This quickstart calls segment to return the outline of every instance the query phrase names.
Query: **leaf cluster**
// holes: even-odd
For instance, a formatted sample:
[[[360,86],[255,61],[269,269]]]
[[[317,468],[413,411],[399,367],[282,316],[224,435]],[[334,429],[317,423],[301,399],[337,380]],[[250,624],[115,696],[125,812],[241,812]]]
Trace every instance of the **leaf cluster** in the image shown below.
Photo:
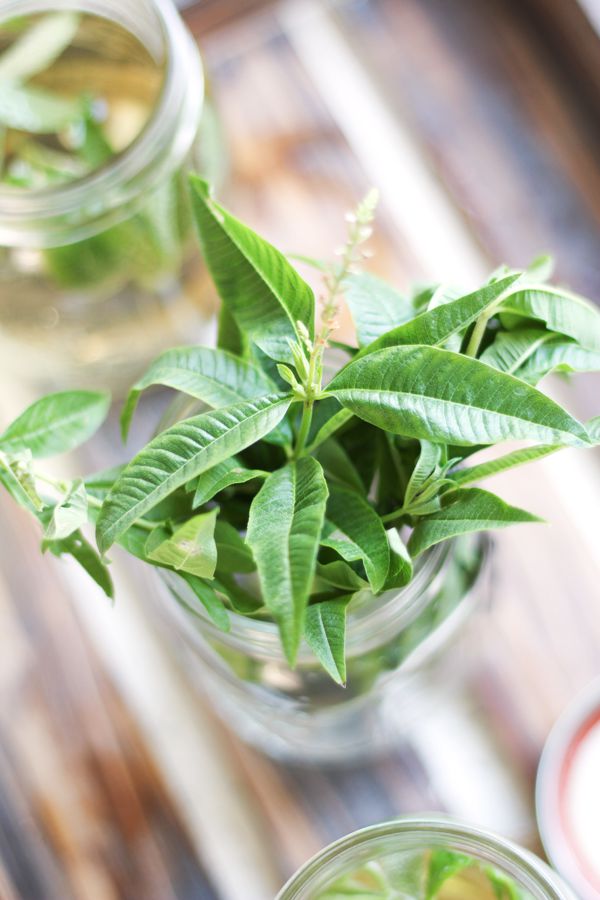
[[[375,197],[371,194],[349,219],[348,239],[336,264],[318,264],[325,276],[321,325],[315,323],[315,296],[289,259],[213,200],[206,182],[191,177],[192,208],[203,253],[222,300],[217,347],[181,347],[163,353],[132,388],[120,419],[126,438],[141,393],[158,384],[196,399],[196,412],[159,433],[123,467],[70,485],[53,484],[54,500],[41,494],[31,458],[69,449],[91,433],[107,410],[106,397],[82,392],[54,395],[36,403],[0,436],[0,480],[18,502],[40,517],[45,527],[44,548],[73,555],[110,594],[106,557],[115,542],[149,565],[165,568],[185,579],[200,612],[226,631],[230,613],[275,620],[289,664],[294,665],[303,640],[338,684],[346,680],[345,637],[347,611],[358,594],[397,591],[410,582],[417,558],[435,545],[460,535],[540,520],[474,484],[501,471],[535,460],[568,446],[589,447],[599,440],[598,421],[583,425],[536,386],[550,372],[600,370],[600,314],[587,300],[543,282],[548,264],[539,260],[528,271],[498,270],[484,284],[468,293],[444,284],[420,288],[407,297],[373,276],[357,271],[374,212]],[[342,345],[333,339],[343,295],[356,325],[356,346]],[[482,450],[518,439],[528,446],[472,462]],[[95,522],[99,556],[83,539],[80,529],[87,519]]]

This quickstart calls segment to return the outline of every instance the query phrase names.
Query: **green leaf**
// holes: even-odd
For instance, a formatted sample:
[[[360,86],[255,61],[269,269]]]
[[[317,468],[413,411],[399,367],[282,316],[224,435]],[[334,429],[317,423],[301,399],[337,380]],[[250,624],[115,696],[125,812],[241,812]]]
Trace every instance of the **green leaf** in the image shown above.
[[[523,448],[474,466],[460,469],[449,473],[447,477],[458,485],[471,484],[526,463],[537,460],[563,449],[560,445],[541,445],[532,447]]]
[[[159,542],[154,539],[155,532],[151,533],[145,548],[148,558],[178,571],[182,571],[200,578],[213,578],[217,562],[217,548],[215,540],[215,527],[218,510],[214,509],[209,512],[194,516],[174,531],[173,535],[163,539],[163,529],[158,528]]]
[[[180,422],[158,435],[129,463],[115,484],[104,503],[97,525],[98,546],[103,553],[137,520],[175,490],[200,474],[261,439],[279,423],[289,407],[292,398],[279,394],[272,394],[266,397],[244,402],[224,409],[206,412],[196,417]]]
[[[205,260],[222,299],[234,317],[241,331],[267,355],[279,362],[293,363],[289,342],[298,339],[296,324],[299,320],[308,328],[310,335],[314,337],[314,297],[311,289],[281,253],[230,214],[210,197],[208,184],[196,176],[190,176],[192,205]]]
[[[44,504],[37,491],[34,477],[31,468],[31,454],[27,451],[16,454],[5,454],[0,449],[0,482],[17,504],[35,515],[44,508]]]
[[[256,565],[251,551],[248,545],[232,525],[222,520],[217,520],[215,531],[215,538],[217,549],[217,567],[220,572],[233,573],[250,573],[256,571]]]
[[[573,341],[557,338],[544,344],[536,349],[518,371],[518,376],[531,383],[536,384],[547,375],[554,371],[565,372],[587,372],[600,371],[600,351],[590,350],[582,347]]]
[[[509,295],[502,303],[502,311],[509,314],[543,321],[550,330],[571,337],[585,348],[600,352],[600,313],[594,306],[583,298],[565,290],[541,284],[528,286]]]
[[[332,486],[327,506],[325,526],[321,540],[322,544],[334,550],[346,561],[351,562],[359,560],[363,562],[368,579],[374,591],[379,591],[383,586],[389,569],[390,553],[387,537],[382,521],[368,501],[355,492],[336,486]]]
[[[527,268],[524,276],[530,281],[536,283],[548,281],[552,277],[555,267],[553,257],[548,254],[544,254],[535,258]]]
[[[222,571],[218,568],[216,577],[213,583],[216,590],[220,592],[228,601],[234,611],[242,615],[252,615],[264,607],[262,599],[255,596],[239,584],[233,575]]]
[[[401,295],[383,280],[366,273],[358,273],[349,275],[344,284],[344,295],[355,324],[359,346],[366,346],[382,335],[404,322],[408,321],[414,314],[414,308],[411,301]]]
[[[239,357],[246,357],[248,348],[246,337],[240,329],[232,313],[226,305],[222,305],[219,311],[218,318],[218,327],[217,344],[218,348],[230,352]]]
[[[329,479],[339,483],[362,494],[366,493],[364,485],[351,459],[343,447],[335,439],[330,438],[316,450],[315,455],[321,464]]]
[[[85,486],[82,481],[75,481],[63,501],[54,507],[51,518],[44,535],[44,542],[69,537],[88,521],[88,501]]]
[[[527,329],[518,329],[508,332],[500,332],[492,343],[480,356],[481,361],[501,371],[511,374],[517,373],[520,368],[537,349],[549,341],[555,339],[556,335],[540,329],[525,328]]]
[[[47,457],[73,450],[86,441],[96,432],[106,417],[110,403],[110,396],[105,393],[86,391],[71,391],[47,395],[26,409],[6,430],[0,437],[0,449],[11,454],[26,449],[31,451],[34,458]]]
[[[408,548],[413,558],[435,544],[457,535],[505,527],[513,524],[541,522],[539,518],[521,509],[510,506],[493,494],[478,488],[455,489],[444,495],[442,499],[442,508],[432,515],[417,522],[409,540]]]
[[[245,468],[236,458],[230,458],[211,468],[199,476],[195,485],[195,493],[192,505],[195,509],[212,499],[216,494],[230,486],[242,484],[255,479],[267,477],[268,472],[262,470]]]
[[[309,437],[309,443],[307,447],[307,452],[312,452],[352,419],[352,413],[345,409],[341,408],[338,401],[331,397],[316,403],[313,419],[313,424]]]
[[[317,658],[336,683],[345,686],[346,680],[345,641],[346,627],[346,611],[352,596],[337,599],[324,601],[310,605],[306,613],[305,638],[309,646]]]
[[[28,28],[24,35],[14,42],[0,57],[0,81],[5,82],[17,82],[26,81],[34,75],[47,70],[71,43],[79,26],[80,16],[69,11],[47,15]]]
[[[114,589],[109,571],[100,558],[94,547],[88,542],[80,531],[76,531],[68,536],[58,540],[47,541],[45,546],[52,554],[58,557],[65,555],[71,555],[76,561],[98,585],[111,600],[114,596]]]
[[[586,428],[592,442],[596,444],[600,443],[600,416],[590,419],[586,424]]]
[[[404,505],[409,506],[412,502],[421,492],[424,487],[428,482],[436,473],[442,457],[442,447],[438,444],[434,444],[426,440],[421,440],[421,449],[420,454],[407,486],[404,499]]]
[[[122,438],[126,439],[131,421],[141,393],[151,386],[160,385],[175,389],[202,401],[212,408],[220,408],[275,392],[277,387],[257,366],[222,350],[198,346],[178,348],[166,351],[154,361],[146,373],[131,389],[121,415]]]
[[[79,100],[61,97],[41,88],[27,87],[6,81],[0,85],[0,121],[7,127],[33,134],[55,134],[64,130],[70,125],[82,118],[82,108]]]
[[[333,379],[327,390],[345,407],[362,419],[395,434],[464,446],[495,443],[508,439],[527,439],[578,446],[589,444],[585,429],[557,404],[538,391],[510,375],[496,371],[478,360],[433,347],[418,346],[388,348],[353,361]]]
[[[366,581],[352,569],[350,565],[342,560],[337,560],[325,564],[317,563],[315,582],[324,582],[328,585],[347,592],[353,592],[361,590],[369,586],[367,581]],[[314,593],[321,592],[320,583],[314,588]]]
[[[432,852],[429,864],[425,896],[425,900],[436,900],[444,884],[450,879],[466,868],[472,866],[474,861],[471,857],[450,850],[440,849]]]
[[[454,334],[474,322],[485,310],[498,301],[521,275],[512,274],[500,281],[489,284],[466,296],[438,305],[383,335],[359,353],[355,360],[386,348],[407,345],[431,345],[442,344]]]
[[[229,632],[231,627],[230,619],[228,613],[213,587],[205,582],[201,578],[189,573],[183,572],[178,572],[179,576],[185,581],[206,612],[213,623],[223,632]],[[181,595],[176,594],[177,599],[193,614],[198,615],[197,611]]]
[[[265,604],[279,625],[284,649],[290,664],[294,664],[304,627],[305,613],[314,575],[316,560],[328,493],[327,486],[320,464],[313,457],[304,457],[270,475],[253,501],[249,515],[247,541],[253,552],[257,567]]]
[[[388,590],[400,588],[405,586],[411,581],[413,574],[413,564],[409,553],[396,528],[392,528],[387,530],[387,534],[390,550],[390,563],[389,568],[384,586],[384,590]]]

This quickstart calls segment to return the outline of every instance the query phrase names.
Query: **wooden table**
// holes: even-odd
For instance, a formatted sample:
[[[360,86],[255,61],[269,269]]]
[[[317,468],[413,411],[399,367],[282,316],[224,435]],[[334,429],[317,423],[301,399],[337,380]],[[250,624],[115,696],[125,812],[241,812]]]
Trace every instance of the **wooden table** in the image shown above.
[[[218,722],[188,684],[145,609],[146,586],[141,573],[117,559],[118,600],[114,610],[70,566],[37,556],[37,534],[27,518],[1,502],[0,539],[0,896],[4,900],[193,900],[269,900],[292,871],[323,844],[357,827],[408,811],[445,810],[538,848],[532,801],[534,770],[550,726],[573,694],[600,673],[600,480],[594,455],[565,454],[547,459],[534,473],[515,472],[499,478],[496,487],[503,496],[548,517],[552,527],[523,526],[498,537],[492,607],[483,619],[468,688],[417,729],[410,745],[375,765],[325,771],[276,765],[240,744]],[[416,278],[451,278],[470,284],[501,259],[520,266],[547,248],[557,255],[559,278],[600,299],[600,132],[598,120],[600,45],[590,20],[574,2],[530,0],[349,0],[331,6],[317,0],[276,3],[211,1],[190,7],[185,15],[201,42],[228,137],[234,178],[226,199],[235,211],[283,247],[322,257],[343,238],[343,214],[373,182],[383,190],[372,268],[404,285]],[[597,379],[583,379],[568,399],[581,416],[598,414]],[[104,465],[118,443],[113,421],[91,448],[97,465]],[[4,414],[17,401],[3,396]]]

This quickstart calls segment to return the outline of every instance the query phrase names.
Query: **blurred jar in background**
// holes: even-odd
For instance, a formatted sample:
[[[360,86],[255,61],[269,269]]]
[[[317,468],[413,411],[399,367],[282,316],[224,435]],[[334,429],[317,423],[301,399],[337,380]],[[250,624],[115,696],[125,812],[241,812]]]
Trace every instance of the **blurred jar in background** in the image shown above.
[[[216,117],[206,98],[199,51],[169,0],[0,0],[0,370],[46,387],[93,384],[122,389],[165,347],[206,338],[215,299],[196,247],[188,204],[186,174],[191,168],[219,181],[223,176],[224,154]]]

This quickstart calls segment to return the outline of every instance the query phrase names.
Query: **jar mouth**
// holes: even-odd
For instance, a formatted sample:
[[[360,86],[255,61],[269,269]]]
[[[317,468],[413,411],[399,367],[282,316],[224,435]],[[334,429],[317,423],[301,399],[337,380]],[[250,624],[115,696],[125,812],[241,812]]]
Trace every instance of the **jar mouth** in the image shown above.
[[[137,210],[131,209],[181,163],[190,149],[197,130],[204,98],[204,75],[196,47],[171,0],[149,0],[148,9],[152,11],[159,34],[153,40],[164,56],[164,75],[160,93],[148,121],[134,140],[102,168],[69,183],[40,188],[26,189],[0,185],[0,242],[7,245],[48,246],[80,240],[122,220]],[[0,0],[0,21],[11,17],[62,11],[78,11],[115,21],[145,43],[135,19],[113,0]]]
[[[499,867],[502,873],[515,879],[519,887],[529,892],[535,900],[575,900],[574,896],[555,874],[538,858],[514,844],[487,831],[471,826],[464,826],[436,814],[417,817],[404,817],[357,831],[331,844],[306,863],[281,890],[275,900],[313,900],[307,890],[324,889],[329,885],[326,870],[330,868],[332,877],[339,877],[367,862],[401,850],[425,850],[444,847],[473,856],[476,861]]]
[[[406,587],[388,591],[378,596],[370,595],[367,602],[355,604],[355,609],[349,610],[346,631],[346,652],[348,659],[381,646],[382,635],[389,636],[406,628],[418,617],[442,583],[453,556],[454,541],[448,541],[433,548],[421,557],[413,579]],[[245,651],[250,646],[264,657],[279,660],[283,653],[278,626],[273,620],[256,619],[228,610],[230,629],[226,633],[221,631],[200,608],[197,614],[202,620],[202,630],[218,641]],[[157,574],[175,596],[187,597],[186,606],[196,609],[197,605],[190,588],[177,576],[165,569],[160,569]],[[487,564],[490,550],[490,540],[480,535],[477,542],[478,560],[478,576]],[[195,627],[184,610],[176,608],[172,611],[177,615],[187,634],[194,638]],[[314,657],[309,647],[303,643],[298,654],[298,663],[311,662]],[[468,596],[474,591],[472,585],[467,591]],[[444,629],[444,622],[438,628]]]

